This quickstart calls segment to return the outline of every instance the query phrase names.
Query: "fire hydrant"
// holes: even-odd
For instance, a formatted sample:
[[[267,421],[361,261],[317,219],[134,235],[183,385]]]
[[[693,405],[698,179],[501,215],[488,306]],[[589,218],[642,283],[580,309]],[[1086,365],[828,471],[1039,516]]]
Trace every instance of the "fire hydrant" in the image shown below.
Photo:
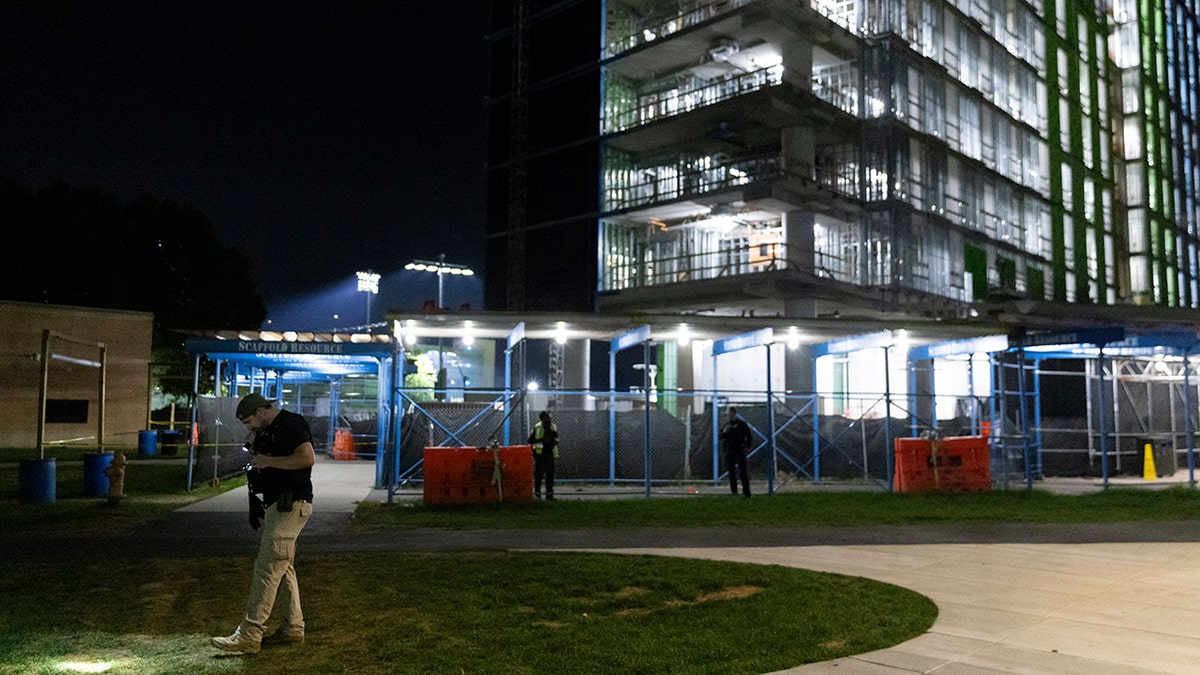
[[[117,504],[124,496],[124,483],[126,460],[122,452],[116,451],[113,459],[110,465],[103,471],[110,481],[110,489],[108,495],[109,504]]]

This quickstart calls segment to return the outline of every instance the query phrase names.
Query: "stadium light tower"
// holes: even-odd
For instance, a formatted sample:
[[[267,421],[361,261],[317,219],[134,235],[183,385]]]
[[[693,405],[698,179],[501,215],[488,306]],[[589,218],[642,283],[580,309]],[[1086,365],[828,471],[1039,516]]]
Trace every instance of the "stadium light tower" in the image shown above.
[[[444,254],[440,254],[437,262],[418,260],[414,260],[406,264],[404,269],[409,270],[433,272],[437,274],[438,284],[437,301],[439,310],[444,309],[444,294],[443,277],[447,274],[451,275],[472,276],[475,272],[470,268],[461,264],[446,263]]]
[[[445,262],[445,254],[440,254],[437,262],[418,260],[414,260],[404,265],[406,270],[433,272],[437,274],[437,304],[439,313],[444,309],[444,288],[443,281],[444,275],[472,276],[475,272],[467,266]],[[443,338],[438,336],[438,386],[444,387],[447,377],[444,359],[444,345]],[[445,393],[435,393],[435,398],[442,401],[445,397]]]
[[[378,294],[380,275],[367,270],[356,272],[357,280],[357,291],[366,293],[367,302],[366,323],[369,326],[371,322],[371,300],[373,295]]]

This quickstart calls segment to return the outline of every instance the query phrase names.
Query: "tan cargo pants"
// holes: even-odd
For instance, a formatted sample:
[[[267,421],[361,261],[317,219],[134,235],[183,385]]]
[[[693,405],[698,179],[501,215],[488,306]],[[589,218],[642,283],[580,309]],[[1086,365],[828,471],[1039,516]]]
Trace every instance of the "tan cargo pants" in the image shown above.
[[[280,630],[289,634],[302,634],[304,630],[304,621],[294,563],[296,540],[312,513],[312,503],[296,501],[292,511],[284,513],[279,512],[274,504],[268,507],[264,518],[259,550],[255,564],[250,593],[244,617],[239,626],[239,633],[254,640],[262,640],[264,626],[270,615],[281,583],[287,596],[282,612]]]

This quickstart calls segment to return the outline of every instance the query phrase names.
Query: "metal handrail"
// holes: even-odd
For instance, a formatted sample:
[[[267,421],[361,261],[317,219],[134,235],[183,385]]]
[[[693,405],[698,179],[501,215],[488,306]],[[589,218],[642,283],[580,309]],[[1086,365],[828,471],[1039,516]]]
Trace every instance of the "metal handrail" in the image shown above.
[[[777,65],[749,72],[734,78],[691,88],[679,88],[639,95],[635,107],[616,113],[604,121],[604,133],[615,133],[646,124],[661,118],[681,114],[765,88],[780,85],[783,80],[783,65]]]
[[[748,4],[754,0],[715,0],[707,2],[680,3],[679,14],[669,19],[660,19],[648,24],[639,21],[634,31],[623,36],[619,39],[608,43],[604,50],[604,58],[610,58],[657,39],[666,37],[677,32],[699,24]]]

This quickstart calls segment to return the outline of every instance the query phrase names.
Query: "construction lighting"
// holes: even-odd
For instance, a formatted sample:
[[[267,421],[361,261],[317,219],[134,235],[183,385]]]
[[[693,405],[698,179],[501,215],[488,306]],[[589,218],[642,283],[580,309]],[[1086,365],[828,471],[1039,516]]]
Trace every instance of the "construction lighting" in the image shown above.
[[[370,325],[371,319],[371,299],[373,295],[378,294],[379,288],[380,275],[369,270],[356,272],[357,282],[357,291],[366,293],[366,324]]]
[[[445,255],[441,254],[438,262],[419,260],[413,260],[404,266],[405,270],[432,272],[438,274],[438,291],[437,304],[439,309],[444,308],[443,293],[443,276],[447,274],[463,276],[474,276],[474,271],[467,266],[445,262]]]
[[[528,391],[533,392],[537,391],[540,387],[536,381],[530,381],[526,387]]]
[[[379,282],[381,277],[379,274],[368,271],[361,271],[356,272],[357,280],[357,290],[361,292],[366,292],[372,294],[378,294],[379,290]]]
[[[567,335],[565,322],[559,321],[557,323],[555,335],[555,342],[560,345],[566,343],[568,338]]]
[[[681,323],[679,326],[676,338],[677,343],[681,347],[687,347],[691,341],[691,336],[687,323]]]

